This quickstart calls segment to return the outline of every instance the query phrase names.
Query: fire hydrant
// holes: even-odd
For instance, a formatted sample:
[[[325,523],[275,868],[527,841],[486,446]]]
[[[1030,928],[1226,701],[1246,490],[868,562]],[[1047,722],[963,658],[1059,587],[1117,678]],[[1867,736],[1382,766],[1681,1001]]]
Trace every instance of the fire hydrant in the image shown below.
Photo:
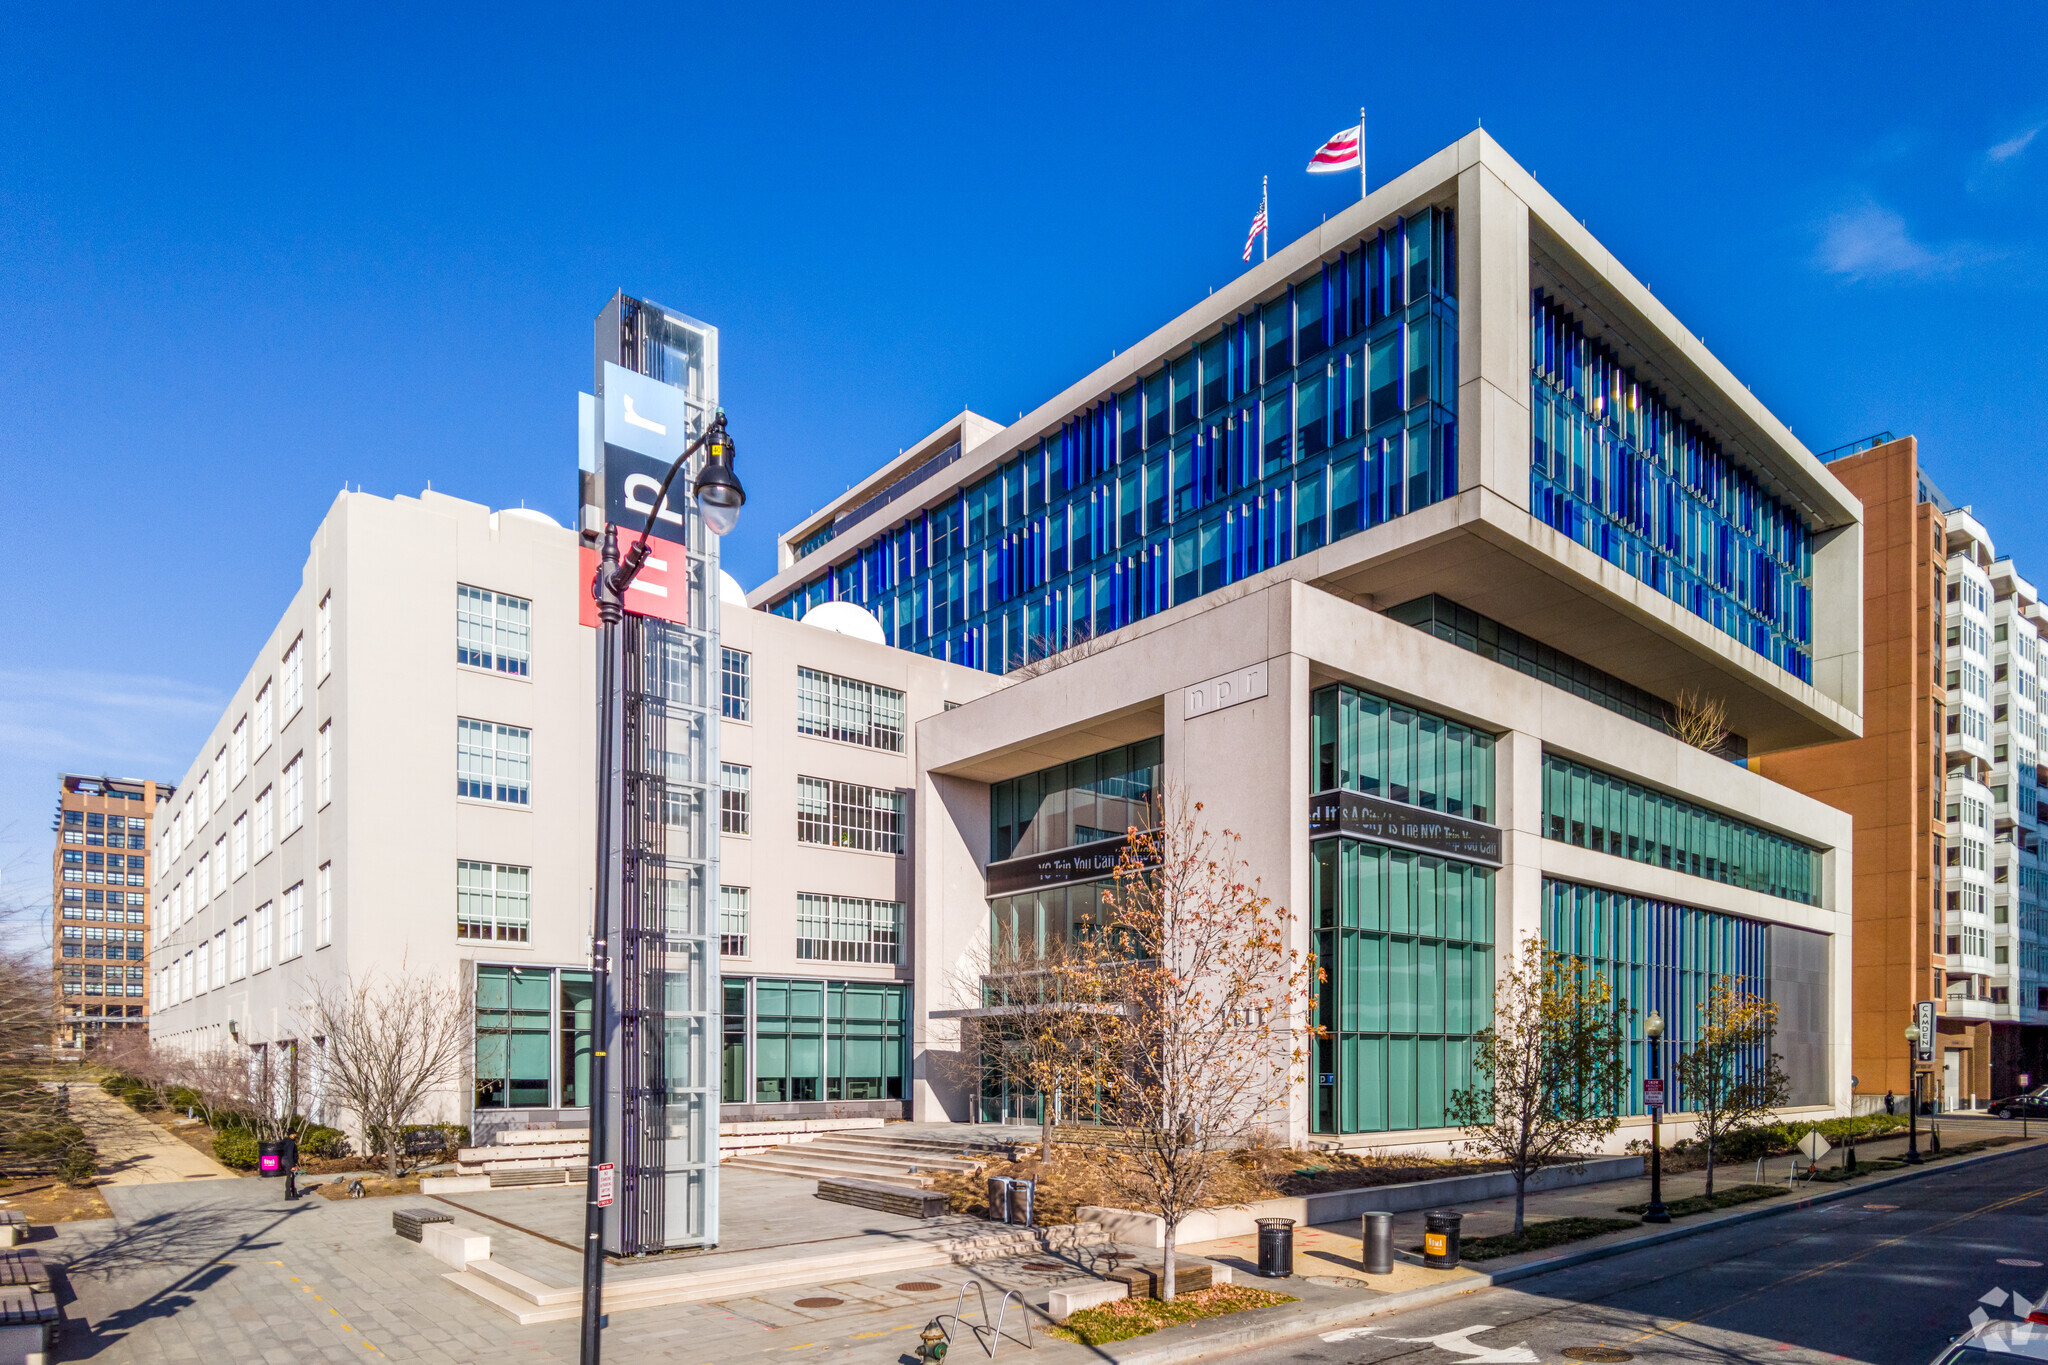
[[[948,1349],[947,1333],[939,1324],[938,1319],[934,1317],[920,1332],[920,1346],[916,1354],[920,1360],[935,1364],[944,1360]]]

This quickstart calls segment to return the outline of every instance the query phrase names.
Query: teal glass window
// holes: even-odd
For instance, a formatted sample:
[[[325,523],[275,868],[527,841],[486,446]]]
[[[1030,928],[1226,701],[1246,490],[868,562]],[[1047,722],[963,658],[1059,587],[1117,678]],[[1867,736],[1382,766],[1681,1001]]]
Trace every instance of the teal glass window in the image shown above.
[[[1491,869],[1347,838],[1326,838],[1314,843],[1314,923],[1320,963],[1328,975],[1316,1006],[1327,1036],[1315,1042],[1312,1127],[1320,1133],[1353,1133],[1442,1127],[1449,1095],[1471,1083],[1472,1036],[1493,1020],[1495,877]]]
[[[587,971],[481,966],[476,969],[475,1020],[475,1105],[479,1108],[535,1108],[580,1107],[588,1105],[592,1010],[591,974]]]
[[[1311,737],[1315,791],[1352,790],[1488,824],[1494,820],[1494,736],[1450,719],[1398,703],[1343,683],[1318,689],[1312,698]]]
[[[1156,824],[1162,741],[1154,737],[991,785],[991,861],[1040,854],[1123,836],[1130,828],[1149,829]]]
[[[1632,781],[1546,752],[1544,764],[1543,831],[1548,838],[1810,905],[1820,904],[1822,853],[1804,843]]]
[[[904,1096],[908,988],[900,984],[762,979],[755,980],[755,1103],[805,1103],[850,1100],[901,1100]]]

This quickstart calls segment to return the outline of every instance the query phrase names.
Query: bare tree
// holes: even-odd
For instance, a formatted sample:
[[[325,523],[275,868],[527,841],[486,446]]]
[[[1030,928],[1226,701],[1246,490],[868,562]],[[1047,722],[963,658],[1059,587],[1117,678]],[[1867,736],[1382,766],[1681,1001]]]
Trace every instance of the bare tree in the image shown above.
[[[253,1060],[247,1047],[216,1035],[209,1042],[188,1048],[177,1056],[170,1070],[174,1086],[189,1090],[196,1099],[203,1122],[218,1132],[229,1117],[253,1117],[258,1104],[257,1088],[252,1079]]]
[[[1717,1146],[1730,1132],[1773,1116],[1789,1095],[1790,1081],[1770,1047],[1777,1019],[1777,1006],[1746,991],[1740,979],[1732,975],[1715,978],[1708,1000],[1700,1003],[1698,1039],[1679,1058],[1674,1068],[1684,1101],[1695,1116],[1695,1139],[1705,1141],[1708,1159],[1706,1193],[1711,1197],[1714,1187],[1713,1163]]]
[[[1709,752],[1718,752],[1726,743],[1730,734],[1725,701],[1690,687],[1679,692],[1666,717],[1667,727],[1673,735],[1688,744]]]
[[[1514,1236],[1523,1234],[1526,1184],[1533,1171],[1592,1150],[1616,1129],[1626,1077],[1622,1020],[1626,1005],[1615,999],[1607,981],[1578,960],[1549,950],[1533,935],[1508,962],[1497,984],[1493,1023],[1474,1037],[1474,1084],[1453,1092],[1446,1109],[1450,1123],[1465,1130],[1464,1146],[1480,1159],[1501,1161],[1509,1167],[1515,1182]]]
[[[147,1087],[156,1106],[160,1108],[168,1108],[170,1092],[180,1083],[181,1058],[141,1029],[121,1029],[109,1033],[98,1050],[96,1060],[113,1071]]]
[[[1240,835],[1211,832],[1200,823],[1201,804],[1168,792],[1155,831],[1133,831],[1103,902],[1105,944],[1120,959],[1093,984],[1106,1006],[1104,1047],[1114,1064],[1105,1071],[1107,1108],[1131,1136],[1126,1159],[1106,1169],[1123,1196],[1162,1219],[1166,1232],[1161,1298],[1174,1298],[1177,1224],[1204,1204],[1231,1152],[1267,1130],[1286,1110],[1294,1079],[1306,1064],[1315,971],[1314,957],[1292,948],[1295,916],[1263,895],[1239,851]]]
[[[1062,648],[1054,637],[1040,634],[1031,637],[1026,648],[1026,661],[1009,672],[1009,677],[1020,680],[1039,676],[1093,655],[1101,647],[1097,637],[1082,634],[1072,644]]]
[[[0,953],[0,1058],[13,1063],[34,1060],[46,1055],[55,1029],[55,1003],[47,950],[25,949]]]
[[[300,1010],[308,1036],[324,1038],[324,1084],[330,1098],[359,1122],[366,1151],[383,1151],[387,1175],[395,1180],[400,1174],[406,1128],[423,1120],[436,1094],[460,1082],[472,1053],[473,1006],[467,991],[401,964],[396,972],[314,990]]]

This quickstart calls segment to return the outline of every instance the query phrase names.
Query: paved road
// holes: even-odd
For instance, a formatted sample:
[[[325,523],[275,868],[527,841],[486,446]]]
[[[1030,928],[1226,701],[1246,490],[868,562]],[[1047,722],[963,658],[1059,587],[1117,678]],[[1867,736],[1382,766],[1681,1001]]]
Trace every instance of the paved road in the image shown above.
[[[1605,1346],[1652,1365],[1737,1361],[1863,1361],[1878,1365],[1918,1365],[1966,1327],[1984,1295],[1983,1311],[2010,1318],[2015,1291],[2034,1303],[2048,1293],[2048,1153],[2037,1150],[1922,1177],[1855,1197],[1480,1292],[1445,1305],[1389,1318],[1335,1341],[1312,1339],[1235,1357],[1259,1365],[1293,1362],[1346,1365],[1399,1360],[1405,1365],[1531,1365],[1566,1361],[1566,1348]]]

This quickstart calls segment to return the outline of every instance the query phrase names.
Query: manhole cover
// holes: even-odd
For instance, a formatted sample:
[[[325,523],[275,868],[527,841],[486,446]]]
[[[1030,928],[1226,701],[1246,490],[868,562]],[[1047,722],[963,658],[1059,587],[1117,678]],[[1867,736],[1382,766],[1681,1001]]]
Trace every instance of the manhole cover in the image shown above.
[[[815,1309],[835,1308],[843,1305],[844,1300],[831,1297],[812,1297],[796,1300],[794,1305],[800,1308]]]
[[[896,1289],[902,1292],[921,1293],[939,1290],[942,1286],[938,1282],[922,1281],[912,1281],[897,1285]]]
[[[2039,1268],[2043,1265],[2043,1261],[2024,1258],[2000,1258],[1999,1264],[2008,1266],[2024,1268]]]
[[[1604,1365],[1620,1365],[1635,1360],[1633,1353],[1620,1349],[1602,1346],[1576,1346],[1563,1349],[1561,1353],[1567,1359],[1586,1362],[1598,1362]]]
[[[1038,1271],[1056,1271],[1065,1268],[1058,1263],[1042,1261],[1030,1261],[1023,1263],[1023,1269]]]

